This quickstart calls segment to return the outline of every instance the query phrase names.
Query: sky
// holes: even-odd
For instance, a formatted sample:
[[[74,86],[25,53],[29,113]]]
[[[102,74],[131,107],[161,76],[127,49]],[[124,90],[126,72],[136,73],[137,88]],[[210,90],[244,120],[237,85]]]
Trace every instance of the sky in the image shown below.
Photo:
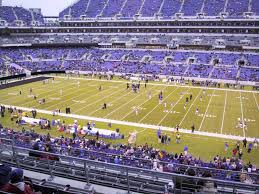
[[[74,4],[72,3],[78,0],[2,0],[2,5],[5,6],[21,6],[25,8],[41,8],[42,14],[45,16],[58,16],[59,12],[60,12],[65,8],[72,4]]]

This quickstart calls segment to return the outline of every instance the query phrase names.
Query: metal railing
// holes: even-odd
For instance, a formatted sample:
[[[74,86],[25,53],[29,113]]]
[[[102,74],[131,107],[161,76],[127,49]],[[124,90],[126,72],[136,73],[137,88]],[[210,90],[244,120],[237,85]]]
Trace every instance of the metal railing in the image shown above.
[[[72,179],[84,181],[89,185],[90,183],[99,184],[112,187],[119,188],[126,190],[130,193],[132,191],[136,191],[145,193],[150,192],[167,193],[185,190],[189,191],[190,188],[194,188],[197,191],[202,190],[204,186],[198,183],[212,182],[217,185],[217,191],[234,193],[244,191],[247,193],[252,193],[259,189],[259,185],[253,184],[245,184],[245,183],[209,178],[205,178],[197,176],[190,176],[173,173],[155,171],[153,170],[114,164],[70,156],[66,156],[58,154],[39,151],[15,146],[13,141],[9,139],[9,144],[6,143],[7,139],[2,138],[0,146],[0,161],[11,165],[30,170],[49,174],[51,177],[55,176],[68,177]],[[34,157],[29,155],[33,154],[37,154],[41,157]],[[171,188],[169,183],[173,183],[175,187]],[[186,183],[191,181],[190,185],[186,187]],[[185,166],[192,168],[198,168],[200,167]],[[231,171],[234,173],[241,173],[239,172]],[[203,170],[212,170],[206,168]]]

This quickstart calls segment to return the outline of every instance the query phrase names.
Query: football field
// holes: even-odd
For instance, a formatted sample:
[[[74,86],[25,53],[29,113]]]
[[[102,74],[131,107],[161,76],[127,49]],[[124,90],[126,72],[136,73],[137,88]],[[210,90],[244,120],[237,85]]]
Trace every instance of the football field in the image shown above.
[[[174,127],[178,125],[183,129],[190,129],[193,124],[196,131],[201,131],[213,133],[246,137],[259,137],[259,93],[254,91],[211,88],[204,88],[171,84],[155,83],[147,84],[147,88],[141,83],[140,91],[136,93],[131,90],[131,81],[130,84],[130,90],[126,88],[126,81],[107,81],[101,80],[56,78],[53,82],[51,79],[44,84],[43,81],[31,83],[6,89],[0,90],[0,104],[5,104],[9,105],[53,111],[59,109],[64,113],[66,107],[70,107],[72,114],[138,123],[149,124],[168,127]],[[159,102],[158,96],[161,91],[163,95],[163,99]],[[107,103],[107,109],[102,109],[104,103]],[[43,104],[39,103],[43,98],[46,102]],[[192,99],[190,101],[190,95],[192,95]],[[32,93],[29,92],[31,87]],[[37,97],[36,101],[33,96]],[[98,89],[101,85],[101,90]],[[188,102],[185,101],[188,97]]]

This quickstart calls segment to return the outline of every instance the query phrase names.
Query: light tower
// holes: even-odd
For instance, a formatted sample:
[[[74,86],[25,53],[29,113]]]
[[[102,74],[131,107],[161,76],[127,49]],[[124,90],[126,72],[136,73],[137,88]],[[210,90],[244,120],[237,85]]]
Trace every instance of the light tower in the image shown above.
[[[0,6],[2,6],[2,0],[0,0]]]

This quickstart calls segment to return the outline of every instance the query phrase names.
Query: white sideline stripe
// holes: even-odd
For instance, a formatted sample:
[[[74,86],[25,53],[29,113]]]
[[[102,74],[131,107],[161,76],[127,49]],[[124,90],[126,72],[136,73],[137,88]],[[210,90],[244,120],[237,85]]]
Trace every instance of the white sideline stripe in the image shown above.
[[[259,93],[259,91],[243,90],[232,89],[224,88],[217,88],[209,87],[193,86],[183,85],[177,84],[173,82],[171,83],[173,84],[168,83],[170,84],[151,83],[146,84],[149,85],[166,86],[174,87],[179,86],[177,87],[182,87],[189,88],[187,87],[201,89],[212,90],[229,91],[236,92],[253,93]],[[69,77],[69,79],[75,79],[89,81],[87,80],[93,81],[108,82],[127,83],[127,81],[111,80],[102,80],[90,78],[83,78]],[[59,76],[55,76],[53,75],[52,77],[60,78],[65,79],[67,79],[67,77]],[[144,85],[144,83],[139,83],[142,85]]]
[[[125,103],[114,110],[109,113],[105,116],[103,117],[106,118],[110,115],[112,114],[126,105],[133,101],[140,96],[144,95],[142,94],[147,94],[145,92],[139,95],[136,95],[136,96],[126,103]],[[154,88],[154,87],[155,86],[151,87]]]
[[[149,98],[137,106],[136,107],[138,108],[142,106],[144,104],[152,99],[154,98],[152,97],[156,96],[154,94],[151,98],[150,100]],[[135,110],[130,110],[124,117],[119,120],[123,120]],[[167,87],[163,88],[162,92],[163,91],[165,91],[163,90]],[[155,87],[155,86],[154,85],[154,87]]]
[[[208,111],[210,103],[211,103],[213,96],[215,92],[215,90],[214,90],[211,96],[208,104],[204,115],[203,114],[203,118],[202,121],[198,130],[200,131],[200,130],[202,126]]]
[[[241,109],[242,123],[243,123],[242,126],[244,138],[246,136],[245,133],[244,125],[243,121],[244,123],[244,119],[243,106],[241,93],[240,91],[240,103]]]
[[[140,123],[142,121],[156,109],[160,104],[158,103],[154,108],[145,115],[142,119],[138,121]],[[175,91],[180,87],[176,87],[172,92],[168,93],[170,94],[166,96],[162,101],[162,103],[170,96],[174,93],[174,90]]]
[[[195,101],[196,103],[196,101],[200,95],[202,91],[202,89],[200,89],[200,90],[196,97],[192,103],[188,110],[185,114],[183,118],[179,124],[180,127],[181,125],[190,111],[190,110],[194,104]]]
[[[226,107],[227,99],[227,90],[225,93],[225,100],[224,107],[222,120],[221,129],[221,135],[222,133],[224,124],[225,114]]]
[[[151,125],[138,123],[130,122],[115,120],[106,119],[81,115],[71,114],[60,113],[59,116],[77,119],[100,122],[111,123],[122,125],[126,125],[127,126],[145,128],[158,130],[156,129],[160,128],[163,130],[174,132],[175,130],[176,129],[162,126]],[[192,133],[191,130],[183,129],[179,129],[179,132],[194,135],[198,135],[210,137],[214,137],[226,139],[238,140],[242,141],[243,139],[243,137],[241,136],[227,135],[215,133],[199,131],[195,131],[195,133]],[[3,104],[3,105],[7,107],[11,107],[27,111],[31,111],[35,109],[31,108],[28,108],[24,107],[14,106]],[[40,109],[36,109],[37,112],[50,115],[54,114],[50,111]],[[254,141],[254,137],[246,137],[246,138],[249,142],[253,142]]]
[[[259,106],[254,93],[253,94],[257,107],[257,108],[259,112]]]
[[[160,121],[157,125],[160,125],[165,118],[167,117],[170,112],[171,111],[172,111],[175,106],[182,100],[184,95],[181,97],[181,95],[176,103],[174,103],[173,107],[170,108],[170,109],[166,114]],[[188,88],[187,92],[191,89],[189,88]]]
[[[86,108],[87,107],[91,106],[92,105],[105,99],[113,95],[114,94],[115,94],[122,91],[123,90],[116,90],[116,91],[111,93],[111,94],[100,99],[89,104],[88,104],[85,106],[81,108],[76,110],[75,112],[74,110],[75,113]]]
[[[109,102],[110,103],[111,103],[115,101],[119,100],[130,93],[131,93],[131,91],[127,93],[122,96],[118,97],[120,98],[115,98],[115,99]],[[102,109],[103,108],[99,108],[89,113],[89,115],[91,115],[96,112]]]

